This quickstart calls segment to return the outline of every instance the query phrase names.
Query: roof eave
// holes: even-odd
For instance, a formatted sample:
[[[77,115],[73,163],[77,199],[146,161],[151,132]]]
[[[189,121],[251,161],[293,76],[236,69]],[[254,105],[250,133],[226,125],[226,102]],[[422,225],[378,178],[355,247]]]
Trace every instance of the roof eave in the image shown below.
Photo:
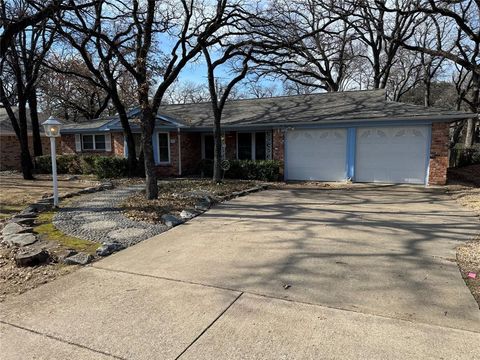
[[[280,123],[276,122],[264,123],[226,124],[222,124],[222,128],[228,129],[235,128],[267,127],[272,128],[298,127],[299,126],[318,126],[325,125],[346,124],[369,123],[399,122],[410,123],[414,123],[423,122],[427,123],[436,122],[452,122],[458,120],[471,118],[477,115],[471,113],[467,113],[463,114],[442,115],[430,116],[403,117],[379,118],[370,118],[348,119],[342,119],[322,120],[303,122],[284,122]],[[213,125],[207,126],[192,126],[188,129],[196,130],[205,129],[209,129],[213,127]]]

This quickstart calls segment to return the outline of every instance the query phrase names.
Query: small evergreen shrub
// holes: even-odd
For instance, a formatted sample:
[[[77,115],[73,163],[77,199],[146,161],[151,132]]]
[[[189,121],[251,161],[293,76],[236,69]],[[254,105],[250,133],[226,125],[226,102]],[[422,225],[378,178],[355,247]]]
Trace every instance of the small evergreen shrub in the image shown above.
[[[57,174],[81,174],[82,170],[79,157],[73,153],[68,155],[57,155]],[[38,173],[51,173],[52,168],[51,158],[48,154],[44,156],[39,156],[35,158],[35,168]]]
[[[125,158],[115,157],[109,157],[99,156],[95,158],[95,162],[94,173],[98,179],[126,177],[127,175],[127,161]]]
[[[88,175],[95,174],[99,179],[110,178],[127,177],[127,159],[116,157],[110,157],[94,155],[85,155],[70,154],[66,155],[57,155],[57,174],[79,174]],[[36,172],[51,174],[51,156],[40,156],[35,158],[35,166]]]
[[[99,155],[82,155],[81,157],[80,155],[81,174],[94,174],[95,172],[95,161],[98,156]]]
[[[273,160],[261,160],[257,161],[249,160],[229,160],[230,164],[230,169],[225,174],[225,178],[248,180],[275,181],[279,181],[280,174],[281,162]],[[205,176],[210,178],[213,174],[213,160],[203,160],[200,164],[200,172]]]

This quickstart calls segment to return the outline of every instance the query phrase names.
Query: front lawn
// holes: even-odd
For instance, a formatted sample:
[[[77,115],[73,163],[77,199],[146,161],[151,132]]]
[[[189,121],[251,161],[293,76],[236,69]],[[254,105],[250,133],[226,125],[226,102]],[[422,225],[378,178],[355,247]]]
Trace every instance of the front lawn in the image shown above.
[[[24,180],[20,172],[14,172],[6,171],[0,173],[0,186],[2,190],[0,193],[0,220],[8,218],[20,211],[28,205],[39,200],[43,197],[51,196],[53,191],[52,186],[52,176],[44,174],[35,175],[35,180]],[[58,182],[60,195],[70,192],[77,191],[86,188],[95,186],[100,183],[90,176],[83,176],[73,177],[70,175],[59,175]]]
[[[157,200],[145,201],[145,192],[141,191],[125,200],[122,204],[126,216],[132,219],[154,223],[159,223],[163,214],[174,214],[178,215],[182,210],[193,208],[198,200],[203,197],[208,196],[215,201],[220,201],[222,197],[228,196],[235,192],[246,190],[255,186],[259,182],[251,181],[227,180],[217,185],[210,180],[180,179],[181,180],[159,181],[159,195]]]

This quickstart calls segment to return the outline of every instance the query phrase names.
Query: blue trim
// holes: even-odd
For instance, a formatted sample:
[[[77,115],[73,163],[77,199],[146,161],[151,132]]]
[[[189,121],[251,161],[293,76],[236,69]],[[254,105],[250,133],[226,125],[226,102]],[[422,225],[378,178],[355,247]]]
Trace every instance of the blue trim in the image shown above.
[[[154,131],[152,135],[152,141],[154,160],[154,161],[157,166],[159,163],[159,151],[158,140],[158,136],[159,132],[158,131]]]
[[[427,140],[426,157],[426,161],[425,168],[426,166],[425,179],[425,183],[424,181],[425,186],[428,186],[429,184],[429,176],[430,166],[429,168],[430,162],[430,154],[432,138],[432,126],[430,125],[427,129]]]
[[[347,172],[346,170],[347,176],[347,178],[352,180],[353,181],[355,177],[355,171],[356,149],[356,128],[348,128],[347,133],[347,159],[346,164]]]

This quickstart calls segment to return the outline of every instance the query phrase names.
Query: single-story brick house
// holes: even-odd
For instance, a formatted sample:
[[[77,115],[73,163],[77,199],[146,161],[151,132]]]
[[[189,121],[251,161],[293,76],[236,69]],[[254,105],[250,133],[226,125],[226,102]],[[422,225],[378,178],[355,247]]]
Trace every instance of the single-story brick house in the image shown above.
[[[431,108],[385,100],[384,91],[375,90],[317,94],[231,101],[226,104],[222,121],[223,137],[223,154],[226,159],[250,159],[254,160],[273,159],[282,161],[284,180],[305,180],[338,181],[349,179],[358,182],[433,184],[445,184],[448,164],[449,144],[449,125],[452,121],[472,117],[467,113]],[[162,106],[158,114],[153,138],[154,156],[159,176],[176,176],[197,173],[200,160],[213,158],[213,118],[210,102],[203,103]],[[118,118],[112,117],[87,124],[69,125],[62,130],[62,149],[64,153],[95,153],[126,157],[127,150]],[[138,110],[133,110],[129,115],[135,135],[139,137]]]
[[[5,108],[0,107],[0,170],[20,170],[21,168],[20,145],[15,133],[12,125]],[[50,154],[50,141],[44,134],[42,126],[40,130],[43,154]],[[31,130],[31,120],[27,111],[27,126],[29,146],[30,153],[33,155],[33,138]],[[40,123],[46,119],[45,115],[41,113],[38,113]],[[16,113],[18,112],[18,108],[14,107],[11,109]]]

